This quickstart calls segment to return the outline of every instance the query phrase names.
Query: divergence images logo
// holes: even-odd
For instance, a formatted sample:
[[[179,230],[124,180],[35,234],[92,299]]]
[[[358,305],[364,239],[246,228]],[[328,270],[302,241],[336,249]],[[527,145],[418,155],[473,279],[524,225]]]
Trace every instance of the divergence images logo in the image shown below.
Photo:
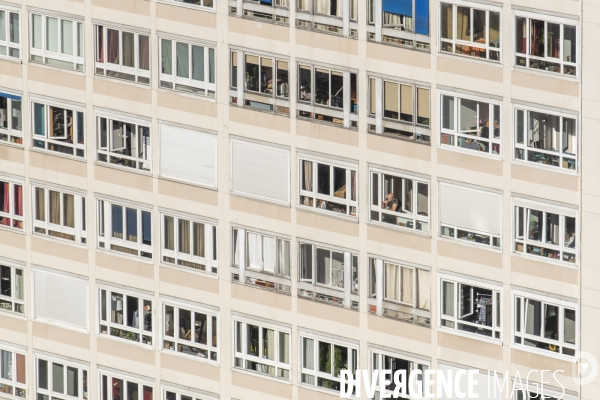
[[[599,368],[598,363],[594,356],[586,352],[577,352],[575,355],[577,361],[573,365],[573,374],[572,374],[574,382],[578,385],[585,385],[591,383],[595,379],[598,374],[598,370]]]

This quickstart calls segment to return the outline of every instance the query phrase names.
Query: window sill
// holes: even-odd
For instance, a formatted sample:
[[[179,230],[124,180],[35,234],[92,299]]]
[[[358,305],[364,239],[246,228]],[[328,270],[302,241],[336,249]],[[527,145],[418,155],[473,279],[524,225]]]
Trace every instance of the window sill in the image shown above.
[[[10,311],[10,312],[3,309],[0,309],[0,315],[3,315],[11,317],[25,321],[27,321],[28,317],[27,319],[28,304],[26,303],[25,302],[26,312],[27,313],[23,314],[17,313],[13,311]]]
[[[167,5],[186,8],[193,10],[207,12],[207,13],[216,14],[216,10],[213,8],[201,7],[184,4],[177,2],[160,0],[156,0],[157,3],[161,3]]]
[[[152,172],[153,171],[149,171],[149,172],[131,168],[123,167],[118,166],[118,165],[106,162],[100,162],[96,160],[94,163],[97,166],[99,166],[113,169],[121,171],[126,172],[137,174],[142,176],[146,176],[151,178],[153,177]],[[97,155],[99,153],[96,153],[96,157]]]
[[[456,146],[444,145],[439,142],[437,146],[439,150],[440,149],[450,151],[457,153],[468,155],[485,158],[496,161],[502,161],[502,154],[497,155],[493,155],[488,153],[484,153],[479,151],[474,151],[464,150]]]
[[[403,141],[420,145],[431,146],[431,142],[426,142],[418,140],[405,138],[403,137],[391,134],[385,133],[378,134],[378,133],[371,131],[367,129],[368,134],[380,137],[388,138],[390,139]]]
[[[23,62],[21,58],[17,58],[5,56],[0,56],[0,60],[14,63],[19,64],[23,64]]]
[[[368,31],[367,33],[367,37],[366,41],[367,43],[371,43],[389,46],[395,48],[415,51],[427,54],[431,54],[431,48],[426,49],[414,46],[408,46],[399,44],[395,44],[391,42],[379,41],[377,41],[373,39],[369,39],[368,36]]]
[[[243,106],[236,103],[231,103],[230,101],[229,106],[231,107],[235,107],[241,109],[249,110],[250,111],[263,113],[271,115],[273,115],[286,118],[290,118],[290,114],[281,113],[274,111],[260,109],[255,107],[247,106]]]
[[[87,335],[91,334],[90,333],[89,329],[86,329],[73,326],[67,324],[49,320],[42,318],[36,318],[34,315],[33,320],[33,322],[43,323],[44,324],[68,330]]]
[[[551,77],[566,81],[576,82],[580,82],[579,75],[575,76],[558,73],[550,72],[533,68],[524,67],[513,64],[512,70],[515,71],[530,73],[536,75],[547,77]],[[578,65],[578,69],[580,70],[582,66]]]
[[[3,145],[9,147],[14,147],[12,148],[18,149],[25,150],[25,148],[23,144],[18,144],[7,141],[0,141],[0,145]],[[11,134],[3,131],[2,132],[3,134],[7,134],[9,135]]]
[[[228,16],[234,18],[238,18],[247,20],[252,21],[259,23],[265,23],[269,24],[288,28],[290,27],[289,22],[287,23],[278,22],[274,20],[270,21],[269,20],[257,17],[253,17],[245,15],[239,16],[235,14],[228,14]],[[244,11],[243,7],[242,9],[242,13]]]
[[[131,345],[142,349],[154,351],[155,347],[154,346],[155,339],[156,338],[152,337],[153,341],[153,344],[151,345],[144,344],[125,339],[114,337],[110,335],[98,333],[97,337],[117,342]]]
[[[535,349],[528,346],[511,344],[511,349],[519,350],[528,353],[532,353],[538,355],[556,359],[572,363],[576,363],[578,360],[578,358],[574,356],[568,356],[560,354],[553,353],[548,351],[548,352]]]
[[[108,250],[104,248],[102,248],[97,245],[96,246],[95,251],[98,252],[106,254],[131,260],[150,265],[154,265],[154,259],[150,259],[143,257],[130,255],[116,251]],[[107,243],[106,240],[105,243]],[[97,239],[98,241],[98,236]],[[153,256],[154,258],[154,253]]]
[[[220,362],[211,360],[207,358],[203,358],[198,356],[196,357],[186,354],[162,348],[160,353],[178,357],[180,357],[198,362],[207,364],[212,365],[218,367],[220,366]],[[169,338],[163,335],[162,340],[169,340]],[[219,348],[216,353],[220,354]],[[209,352],[212,350],[208,350]],[[103,336],[105,335],[100,335]]]
[[[87,157],[81,158],[82,157],[73,156],[66,154],[58,152],[55,152],[47,150],[43,150],[33,146],[31,146],[29,150],[36,153],[47,155],[54,156],[71,160],[83,163],[87,163]],[[32,140],[35,140],[36,138],[32,136]],[[86,173],[87,175],[87,170]]]
[[[325,389],[317,386],[315,385],[311,385],[304,383],[300,381],[297,385],[302,388],[319,392],[330,395],[333,395],[339,397],[340,392],[338,391]],[[347,398],[353,399],[357,398],[353,395]]]
[[[232,191],[230,191],[229,194],[231,196],[252,200],[268,204],[286,208],[291,208],[291,207],[290,203],[285,203],[256,196],[250,195],[251,194],[240,193]]]
[[[14,233],[25,235],[26,235],[25,228],[21,229],[14,228],[4,225],[0,225],[0,230],[8,231]],[[26,220],[24,220],[24,225],[26,224]]]
[[[485,250],[496,253],[501,254],[503,253],[502,249],[486,245],[480,245],[469,241],[445,237],[438,234],[437,240],[455,244],[462,245],[483,250]]]
[[[502,339],[496,339],[488,337],[481,336],[474,334],[465,333],[460,331],[447,328],[440,325],[438,320],[437,331],[441,332],[466,338],[480,341],[496,345],[502,346],[503,344]]]
[[[63,68],[46,64],[36,62],[32,61],[30,61],[26,64],[29,66],[34,66],[51,70],[64,72],[72,74],[83,77],[85,77],[85,64],[84,67],[84,71],[79,71],[75,69]]]
[[[103,75],[99,75],[95,73],[94,72],[93,78],[109,82],[117,82],[121,84],[127,85],[138,88],[142,89],[146,89],[150,91],[152,90],[152,78],[150,78],[150,83],[148,84],[143,84],[123,79],[108,77]]]
[[[379,222],[367,221],[366,225],[379,228],[386,229],[397,232],[413,235],[424,238],[431,239],[431,232],[425,232],[412,229],[405,228],[395,225],[391,224],[387,224]]]
[[[191,182],[183,180],[175,179],[177,178],[165,177],[160,175],[157,177],[161,180],[172,182],[180,184],[187,185],[195,187],[213,191],[217,192],[218,188],[216,187],[203,185],[198,183]]]
[[[552,259],[547,257],[538,256],[534,256],[529,254],[516,252],[514,250],[511,255],[515,257],[518,257],[526,260],[537,261],[542,263],[546,263],[558,266],[575,270],[578,270],[579,268],[578,264],[571,263],[562,261],[556,261],[556,259]]]
[[[565,175],[577,177],[580,174],[576,171],[573,171],[568,169],[557,167],[553,167],[538,163],[521,160],[514,160],[513,158],[512,163],[523,166],[540,169],[545,171],[559,173]]]
[[[352,217],[348,215],[333,212],[329,211],[322,211],[319,209],[299,205],[295,208],[298,210],[308,212],[323,216],[326,216],[344,221],[358,224],[359,222],[358,216],[356,217]]]
[[[180,90],[166,88],[159,85],[157,92],[180,95],[191,99],[207,101],[207,102],[216,103],[216,98],[212,98],[207,96],[197,95],[192,94],[192,93]]]
[[[296,115],[296,119],[299,121],[303,121],[315,123],[329,126],[337,128],[344,129],[357,132],[358,131],[358,127],[353,127],[352,126],[346,127],[343,125],[333,123],[315,119],[313,118],[308,118],[297,116]],[[320,108],[313,108],[313,113],[316,113],[319,109]],[[316,105],[312,107],[323,107],[320,105]],[[357,121],[357,126],[358,126],[358,122]],[[334,111],[338,111],[340,110],[336,110]]]
[[[358,37],[348,36],[343,35],[343,33],[331,32],[329,32],[325,30],[317,29],[313,27],[307,27],[301,26],[296,24],[295,28],[301,30],[305,31],[333,36],[345,39],[353,40],[357,40],[358,42]],[[324,16],[319,14],[318,16]],[[329,17],[331,16],[327,16],[325,17]]]
[[[87,244],[84,244],[73,241],[71,241],[64,239],[56,238],[54,237],[33,232],[31,236],[52,242],[57,243],[69,245],[80,248],[81,249],[86,249],[88,248]]]
[[[485,59],[468,56],[459,55],[450,53],[442,52],[438,50],[438,57],[443,58],[472,62],[492,67],[502,69],[503,67],[502,62],[496,62],[492,60]],[[502,53],[501,55],[500,57],[502,57]]]
[[[199,275],[210,279],[219,280],[218,273],[212,273],[200,270],[197,270],[190,267],[186,267],[170,264],[163,262],[161,257],[161,260],[159,263],[160,267],[167,268],[183,272]]]
[[[292,385],[291,378],[291,376],[289,380],[281,379],[272,376],[251,371],[241,368],[233,366],[232,370],[236,372],[245,374],[259,378],[271,380],[271,381],[279,383],[288,385]],[[291,367],[290,369],[290,375],[291,373]]]

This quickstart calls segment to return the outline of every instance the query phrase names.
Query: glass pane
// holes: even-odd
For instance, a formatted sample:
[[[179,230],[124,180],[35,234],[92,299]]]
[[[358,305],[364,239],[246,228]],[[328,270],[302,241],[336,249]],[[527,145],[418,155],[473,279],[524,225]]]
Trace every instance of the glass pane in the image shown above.
[[[384,117],[388,118],[399,119],[399,86],[398,84],[385,81],[384,84]]]
[[[564,342],[574,345],[576,340],[576,314],[575,310],[568,309],[564,309]]]
[[[400,85],[401,96],[400,103],[401,108],[400,115],[400,119],[403,121],[412,122],[413,120],[414,109],[413,104],[413,86]]]
[[[500,48],[500,12],[493,12],[489,11],[489,47]]]
[[[67,367],[67,395],[78,397],[79,381],[78,369],[76,368],[71,367]]]
[[[151,213],[147,211],[143,211],[141,212],[142,216],[142,244],[147,245],[151,245]]]
[[[302,347],[303,351],[302,358],[302,367],[309,370],[314,370],[314,339],[302,338]]]
[[[247,354],[254,356],[259,356],[259,327],[251,324],[247,324]]]
[[[139,385],[136,383],[131,382],[127,382],[126,386],[127,390],[127,399],[125,400],[139,400]]]
[[[177,74],[178,77],[189,78],[189,45],[185,43],[176,42],[176,47]]]
[[[441,37],[447,39],[453,39],[453,7],[451,4],[441,3]]]
[[[260,60],[261,65],[260,69],[261,73],[260,86],[260,91],[264,93],[271,94],[273,93],[273,59],[264,57],[261,57]]]
[[[317,168],[318,190],[318,194],[330,195],[331,188],[330,187],[330,166],[323,164],[318,164]]]
[[[443,281],[443,295],[442,314],[447,316],[454,317],[455,316],[454,311],[454,301],[455,297],[454,292],[454,283]]]
[[[10,13],[10,26],[9,28],[10,42],[18,44],[20,41],[20,25],[19,14],[15,13]],[[2,25],[2,22],[0,22],[0,25]],[[4,33],[0,33],[1,36]]]
[[[84,34],[83,24],[81,23],[77,23],[77,56],[79,57],[83,57]]]
[[[38,387],[42,389],[48,389],[48,362],[44,360],[39,359],[38,362],[38,369],[37,373],[38,377]]]
[[[544,338],[558,340],[558,336],[559,318],[559,308],[553,305],[545,304],[544,307]]]
[[[34,13],[32,20],[33,25],[32,32],[33,30],[32,44],[33,48],[40,49],[42,49],[42,17],[39,15],[35,15]]]
[[[277,60],[277,96],[284,97],[288,98],[289,94],[289,86],[288,81],[289,77],[288,68],[288,62],[286,61]]]
[[[169,250],[174,250],[174,218],[170,216],[164,216],[164,224],[163,243],[164,249]]]
[[[577,44],[576,35],[576,26],[563,25],[563,33],[564,37],[563,42],[563,61],[573,63],[577,62],[576,55],[576,48]]]
[[[318,367],[320,372],[331,373],[332,369],[331,348],[333,346],[329,343],[319,341],[318,344],[319,357],[318,358]]]
[[[272,329],[262,328],[263,340],[263,352],[261,356],[266,359],[270,360],[275,361],[275,333]]]
[[[172,75],[172,41],[165,39],[161,39],[161,63],[162,73],[166,75]]]
[[[460,40],[471,41],[471,21],[470,14],[471,10],[469,7],[465,7],[457,6],[457,38]]]
[[[52,363],[52,391],[59,393],[64,393],[64,366],[60,364]]]
[[[58,52],[58,19],[54,18],[46,17],[46,51]]]
[[[559,217],[559,215],[550,213],[546,213],[546,219],[545,223],[546,233],[546,243],[557,245],[561,244],[560,243]]]
[[[133,328],[139,328],[139,321],[140,317],[139,310],[139,298],[131,296],[125,296],[126,302],[126,325]]]
[[[312,82],[311,67],[307,66],[302,66],[302,64],[299,68],[299,100],[309,102],[311,101],[312,89]]]
[[[251,55],[245,55],[245,72],[246,90],[255,91],[259,91],[259,83],[260,79],[259,74],[259,57]]]
[[[541,302],[536,300],[525,299],[525,332],[531,335],[540,336],[541,332]]]
[[[322,284],[327,285],[331,285],[331,253],[329,250],[321,249],[317,248],[316,256],[317,262],[317,273],[316,282]]]
[[[123,393],[123,380],[114,378],[112,378],[112,390],[111,388],[112,396],[112,400],[125,400]]]
[[[67,194],[63,194],[63,226],[73,228],[75,228],[75,212],[74,195]]]
[[[165,309],[164,330],[165,336],[172,337],[174,336],[174,323],[175,319],[174,308],[171,306],[165,305]]]
[[[421,88],[417,88],[417,123],[424,125],[429,125],[430,114],[429,93],[429,89]]]
[[[575,232],[576,228],[576,221],[574,217],[565,217],[565,242],[564,246],[568,248],[576,248]]]
[[[137,242],[138,240],[138,235],[137,214],[137,210],[130,208],[126,208],[126,238],[128,241]]]
[[[486,11],[482,10],[473,9],[473,42],[485,44],[486,42],[487,29],[486,22]]]
[[[547,23],[547,30],[545,39],[547,43],[547,57],[554,58],[560,58],[560,24],[551,23]]]
[[[205,257],[205,226],[204,224],[193,222],[193,255],[199,257]]]
[[[215,83],[215,49],[213,48],[209,48],[209,83]]]
[[[1,375],[0,373],[0,378],[12,381],[13,377],[13,369],[12,352],[2,350],[0,353],[0,363],[1,361],[0,369]]]
[[[541,241],[542,239],[541,231],[542,227],[542,220],[543,212],[535,210],[530,210],[529,214],[528,233],[528,239],[530,240]]]
[[[198,313],[194,313],[194,342],[199,343],[206,345],[208,337],[208,320],[206,314]]]
[[[0,295],[6,296],[10,298],[12,295],[12,285],[11,283],[12,279],[11,274],[12,268],[7,266],[0,266]]]
[[[200,81],[204,81],[204,47],[192,45],[192,79]]]
[[[459,110],[459,120],[460,122],[459,131],[464,132],[476,132],[478,124],[477,103],[476,101],[464,99],[460,99],[459,102],[460,105]]]
[[[24,300],[24,271],[20,269],[15,269],[15,299],[20,300]]]
[[[545,43],[545,32],[544,34],[545,25],[544,21],[530,19],[530,46],[531,50],[529,54],[540,57],[545,57],[544,51]]]
[[[139,35],[138,42],[138,68],[142,70],[149,70],[149,36],[145,35]]]
[[[49,215],[50,223],[60,225],[61,221],[60,204],[60,193],[55,191],[49,190]]]
[[[73,35],[73,22],[66,20],[61,20],[61,53],[69,55],[73,55],[73,44],[74,40]]]
[[[186,340],[191,340],[192,332],[191,333],[192,315],[190,310],[179,309],[179,339]]]
[[[190,222],[186,220],[178,219],[178,251],[182,253],[189,254],[190,252],[190,244],[191,240],[190,235]]]
[[[330,76],[328,70],[318,69],[318,67],[315,71],[315,87],[316,91],[315,98],[315,104],[325,105],[329,105],[330,95],[330,89],[329,82]]]
[[[123,294],[113,293],[111,295],[111,323],[121,324],[120,325],[124,324],[123,315],[124,309]]]
[[[0,11],[0,41],[5,41],[6,39],[6,12],[1,10]]]
[[[107,28],[107,63],[119,64],[119,31],[117,30]]]
[[[135,46],[134,42],[135,34],[130,32],[122,32],[122,46],[123,66],[134,68],[135,66]]]
[[[331,76],[331,106],[338,108],[343,108],[343,73],[334,71],[332,71]]]
[[[289,346],[290,338],[288,333],[279,332],[279,362],[287,364],[291,363],[290,362],[290,348]]]
[[[337,167],[334,167],[333,170],[334,186],[333,190],[334,190],[333,196],[340,198],[346,198],[346,169]]]

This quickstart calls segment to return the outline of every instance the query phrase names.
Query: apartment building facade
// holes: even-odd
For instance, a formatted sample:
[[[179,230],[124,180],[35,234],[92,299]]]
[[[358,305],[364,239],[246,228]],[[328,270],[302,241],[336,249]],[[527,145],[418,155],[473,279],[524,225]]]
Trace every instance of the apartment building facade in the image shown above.
[[[597,142],[600,61],[589,39],[600,27],[599,1],[379,0],[120,0],[0,0],[0,398],[157,400],[338,399],[341,369],[442,370],[479,369],[479,398],[510,398],[511,392],[488,397],[486,374],[495,370],[512,385],[519,376],[529,383],[512,398],[535,399],[543,381],[547,398],[596,399],[600,378],[581,386],[577,381],[581,351],[600,359],[596,227],[600,226],[600,151]]]

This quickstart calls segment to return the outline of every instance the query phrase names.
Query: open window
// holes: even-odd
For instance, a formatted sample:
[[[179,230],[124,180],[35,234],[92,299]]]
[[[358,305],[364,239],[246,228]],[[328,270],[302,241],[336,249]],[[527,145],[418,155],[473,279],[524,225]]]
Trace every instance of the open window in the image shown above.
[[[82,364],[69,360],[40,354],[36,354],[36,373],[37,383],[36,388],[37,398],[46,400],[51,398],[56,399],[60,399],[64,398],[85,400],[89,398],[89,392],[88,367]]]
[[[0,92],[0,141],[17,145],[22,145],[23,141],[22,122],[22,97],[18,95],[2,92]]]
[[[97,118],[97,161],[101,163],[106,163],[122,167],[151,172],[151,156],[152,152],[151,148],[150,127],[148,122],[119,116],[114,116],[99,114]]]
[[[149,61],[150,57],[149,40],[149,35],[133,31],[133,30],[110,27],[99,25],[94,25],[95,55],[95,74],[120,79],[136,82],[147,85],[150,83],[150,68]]]
[[[558,170],[576,172],[578,161],[577,151],[578,145],[578,135],[577,118],[572,115],[568,115],[542,109],[538,109],[521,106],[515,106],[515,144],[514,159],[532,163]]]
[[[43,15],[35,13],[31,13],[30,28],[30,61],[63,68],[71,69],[83,72],[84,68],[84,26],[83,21],[78,21],[55,16]]]
[[[0,8],[0,58],[20,59],[21,55],[21,39],[20,16],[19,9],[7,6],[3,4]]]
[[[272,323],[267,323],[246,318],[234,316],[233,320],[234,328],[234,369],[238,369],[252,372],[286,381],[291,381],[291,329]]]
[[[55,103],[42,100],[33,100],[32,105],[33,131],[32,139],[33,147],[78,157],[85,158],[85,131],[84,112],[83,108],[63,105],[59,103]]]
[[[0,176],[0,226],[15,229],[20,231],[24,230],[23,192],[23,183],[24,182]]]
[[[25,316],[25,269],[21,266],[3,261],[0,265],[0,311],[4,311],[19,314]]]
[[[100,287],[98,292],[99,316],[100,317],[99,334],[108,336],[126,341],[130,341],[149,346],[152,346],[154,337],[153,330],[153,301],[151,297],[127,290],[104,287]]]
[[[154,379],[143,377],[134,377],[124,372],[122,373],[112,370],[103,370],[101,369],[99,373],[99,398],[105,400],[105,399],[122,400],[150,400],[154,399],[153,394],[153,387]]]
[[[442,92],[441,97],[440,146],[457,149],[474,154],[488,154],[500,159],[501,151],[501,102],[494,100],[484,99],[472,96],[462,95],[458,96],[451,93]]]
[[[428,0],[368,0],[367,5],[368,8],[367,13],[367,40],[416,49],[429,51],[430,47],[430,36],[429,21],[430,13]]]
[[[258,21],[277,24],[287,26],[289,26],[289,0],[242,0],[239,2],[235,0],[229,0],[229,14],[233,16],[241,17]]]
[[[218,318],[218,312],[204,308],[191,307],[187,305],[180,305],[170,302],[163,303],[163,313],[164,317],[163,322],[163,349],[166,351],[188,356],[198,359],[203,359],[207,361],[218,362],[219,349]]]
[[[396,388],[393,378],[397,371],[405,371],[406,382],[399,381],[408,387],[409,383],[408,380],[412,371],[421,371],[421,375],[417,375],[416,382],[422,382],[424,372],[429,369],[429,362],[422,360],[403,354],[398,354],[391,350],[386,350],[379,348],[372,348],[369,352],[370,355],[369,370],[371,374],[375,371],[387,370],[391,372],[392,381],[385,386],[385,393],[381,393],[381,375],[378,375],[378,379],[375,383],[376,390],[374,399],[383,399],[383,395],[393,398],[393,394]]]
[[[338,35],[358,39],[358,25],[357,21],[358,15],[358,0],[301,0],[297,3],[296,26],[301,29],[309,29],[325,33]]]
[[[32,185],[33,197],[33,232],[39,234],[83,244],[87,243],[86,216],[86,198],[81,193],[66,191],[62,189]]]
[[[27,352],[26,348],[18,348],[2,344],[0,347],[0,386],[3,395],[9,396],[8,398],[22,399],[27,399],[27,388],[26,379],[27,373],[26,364]]]

